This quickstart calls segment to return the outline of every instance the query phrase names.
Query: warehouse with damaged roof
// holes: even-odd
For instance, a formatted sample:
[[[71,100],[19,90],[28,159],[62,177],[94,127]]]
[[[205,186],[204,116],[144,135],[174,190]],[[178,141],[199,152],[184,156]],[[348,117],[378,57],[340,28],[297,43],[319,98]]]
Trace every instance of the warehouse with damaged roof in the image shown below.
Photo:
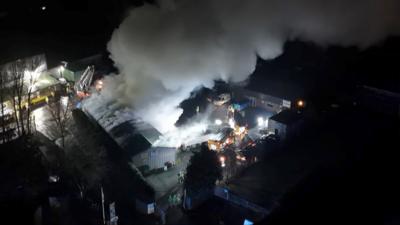
[[[159,131],[149,124],[141,120],[135,119],[137,120],[132,120],[126,121],[112,128],[109,133],[122,149],[124,149],[132,159],[132,163],[137,167],[148,167],[150,170],[162,168],[167,164],[175,164],[176,148],[160,146],[153,146],[162,134]]]

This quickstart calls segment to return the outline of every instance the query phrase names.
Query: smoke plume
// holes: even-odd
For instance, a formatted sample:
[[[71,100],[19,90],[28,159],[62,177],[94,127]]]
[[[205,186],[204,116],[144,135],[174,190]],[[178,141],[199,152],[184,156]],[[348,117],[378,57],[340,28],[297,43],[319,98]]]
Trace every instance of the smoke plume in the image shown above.
[[[238,82],[245,81],[255,68],[257,57],[268,59],[276,57],[282,53],[283,45],[287,40],[297,39],[314,42],[323,46],[334,44],[345,46],[357,46],[364,48],[383,40],[390,35],[398,35],[400,31],[400,2],[396,0],[355,0],[351,1],[339,0],[328,1],[320,0],[173,0],[160,2],[159,6],[147,5],[131,10],[120,26],[114,32],[108,46],[112,58],[121,75],[107,77],[104,94],[121,103],[132,107],[137,115],[163,132],[170,131],[183,111],[178,107],[181,101],[189,97],[191,91],[199,86],[212,87],[214,80],[223,80],[229,82]]]

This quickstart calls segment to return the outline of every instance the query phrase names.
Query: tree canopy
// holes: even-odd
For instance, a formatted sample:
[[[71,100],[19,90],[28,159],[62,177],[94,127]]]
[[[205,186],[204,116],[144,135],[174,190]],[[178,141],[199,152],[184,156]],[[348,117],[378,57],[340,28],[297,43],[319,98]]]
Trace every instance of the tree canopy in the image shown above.
[[[216,152],[210,151],[206,145],[203,145],[200,152],[195,153],[190,160],[190,163],[186,170],[184,185],[186,189],[189,193],[195,194],[204,191],[209,191],[213,189],[216,181],[222,178],[222,172],[218,158]]]

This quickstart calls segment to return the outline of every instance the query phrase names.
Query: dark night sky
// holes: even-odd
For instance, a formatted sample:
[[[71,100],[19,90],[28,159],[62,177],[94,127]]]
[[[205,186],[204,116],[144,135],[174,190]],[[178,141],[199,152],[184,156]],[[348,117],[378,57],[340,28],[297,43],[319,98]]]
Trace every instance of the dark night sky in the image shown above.
[[[122,19],[125,11],[131,7],[143,4],[141,0],[117,0],[113,1],[77,0],[47,1],[35,0],[37,1],[23,1],[19,0],[13,1],[7,0],[1,2],[0,9],[0,64],[14,59],[40,53],[45,52],[50,64],[56,64],[61,60],[75,60],[79,58],[86,57],[104,51],[107,42],[110,38],[112,32],[118,25]],[[42,6],[46,6],[46,11],[41,10]]]
[[[115,1],[75,0],[51,1],[40,0],[32,1],[12,1],[8,0],[1,4],[0,13],[0,63],[35,54],[45,52],[50,65],[56,64],[61,60],[73,60],[99,53],[104,52],[113,30],[118,26],[123,17],[126,10],[133,6],[143,4],[143,0],[119,0]],[[251,82],[258,83],[266,73],[271,80],[291,80],[307,89],[312,89],[322,80],[338,82],[346,82],[365,83],[400,92],[399,70],[396,62],[400,55],[400,43],[398,38],[390,38],[385,42],[364,51],[353,48],[332,47],[325,49],[309,43],[295,41],[285,44],[285,53],[276,59],[269,62],[260,61]],[[47,7],[45,11],[40,10],[43,5]]]

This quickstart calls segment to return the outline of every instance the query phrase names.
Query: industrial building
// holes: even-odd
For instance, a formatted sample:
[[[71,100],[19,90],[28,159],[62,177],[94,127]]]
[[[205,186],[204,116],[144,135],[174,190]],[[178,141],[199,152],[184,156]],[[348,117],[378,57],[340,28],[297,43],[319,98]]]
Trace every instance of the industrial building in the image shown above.
[[[370,110],[388,115],[392,115],[400,117],[400,94],[395,92],[387,91],[389,90],[380,89],[373,87],[367,86],[358,86],[357,90],[354,104],[358,104]]]
[[[232,87],[232,94],[233,104],[236,108],[240,110],[248,106],[260,108],[267,110],[267,111],[277,113],[285,109],[290,109],[292,104],[291,100],[286,99],[261,93],[262,92],[257,92],[246,89],[239,87]]]
[[[150,170],[155,169],[162,168],[166,166],[166,163],[175,164],[176,158],[176,148],[164,147],[151,147],[148,151],[148,156],[149,160],[148,165]]]
[[[296,136],[300,130],[301,127],[303,123],[303,117],[300,111],[290,110],[285,110],[269,118],[268,127],[267,129],[269,133],[273,133],[274,134],[282,141],[288,138],[290,138]]]
[[[21,115],[25,115],[28,111],[29,108],[32,113],[36,109],[45,105],[66,91],[60,86],[60,81],[55,74],[62,73],[64,67],[57,67],[50,70],[47,69],[47,64],[45,54],[41,54],[9,62],[0,66],[1,79],[0,86],[0,98],[1,102],[0,113],[1,125],[0,138],[3,141],[10,141],[18,136],[17,130],[19,129],[18,120],[24,120],[25,125],[24,126],[35,127],[35,123],[27,125],[27,121],[34,121],[34,115],[30,115],[29,120]]]
[[[111,136],[120,146],[123,149],[128,153],[131,158],[134,165],[139,168],[144,167],[148,167],[150,170],[162,168],[168,163],[173,165],[175,162],[176,153],[177,149],[168,147],[157,146],[153,146],[155,142],[160,138],[161,133],[149,124],[137,119],[137,120],[126,121],[112,128],[109,132]]]

